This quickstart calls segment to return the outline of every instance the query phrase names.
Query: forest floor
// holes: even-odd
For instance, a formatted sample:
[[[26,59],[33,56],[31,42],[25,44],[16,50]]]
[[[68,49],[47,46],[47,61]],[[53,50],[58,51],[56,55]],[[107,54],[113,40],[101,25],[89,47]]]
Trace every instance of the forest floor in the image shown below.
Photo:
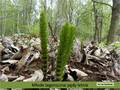
[[[16,36],[0,38],[0,81],[13,81],[11,82],[20,81],[24,81],[22,82],[31,81],[42,81],[44,76],[43,73],[41,69],[42,63],[41,54],[40,39],[37,37],[32,37],[28,35],[24,35],[18,36],[20,35],[14,35]],[[73,48],[72,53],[68,61],[68,65],[72,68],[77,69],[87,74],[87,76],[82,76],[77,79],[79,81],[119,81],[120,79],[120,48],[115,48],[112,44],[108,46],[104,47],[100,47],[94,42],[89,42],[86,44],[82,46],[81,45],[80,41],[77,39],[76,38]],[[48,69],[46,79],[47,77],[47,81],[51,81],[54,80],[55,76],[55,74],[56,58],[59,44],[59,40],[53,40],[55,39],[50,37],[48,41],[49,41],[48,48],[48,56],[49,54],[48,61]]]

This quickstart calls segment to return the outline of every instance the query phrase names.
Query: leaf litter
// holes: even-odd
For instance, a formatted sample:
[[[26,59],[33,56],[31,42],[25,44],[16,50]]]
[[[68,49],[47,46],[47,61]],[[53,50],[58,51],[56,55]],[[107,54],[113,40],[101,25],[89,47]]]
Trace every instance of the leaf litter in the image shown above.
[[[28,35],[20,36],[16,35],[12,37],[8,37],[0,38],[0,81],[9,81],[13,82],[17,81],[21,81],[25,82],[30,81],[43,81],[44,76],[43,74],[42,67],[41,50],[40,39],[37,37],[32,37]],[[80,81],[119,81],[120,79],[120,50],[119,48],[115,48],[110,45],[106,47],[99,47],[95,42],[91,41],[92,42],[87,42],[87,44],[82,45],[79,40],[80,39],[76,39],[74,42],[72,53],[68,61],[68,64],[71,68],[80,70],[80,71],[86,75],[87,76],[82,76],[77,80]],[[54,81],[55,75],[56,57],[57,53],[57,49],[59,45],[59,40],[53,41],[55,40],[51,37],[49,37],[49,41],[48,50],[49,54],[48,63],[48,69],[46,77],[47,77],[47,81]]]

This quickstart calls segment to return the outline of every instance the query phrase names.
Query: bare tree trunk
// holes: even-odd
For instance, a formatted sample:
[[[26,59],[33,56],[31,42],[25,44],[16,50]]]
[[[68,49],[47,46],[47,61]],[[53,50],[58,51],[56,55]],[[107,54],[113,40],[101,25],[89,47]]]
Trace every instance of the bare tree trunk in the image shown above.
[[[94,1],[93,2],[93,6],[94,16],[94,20],[95,24],[94,29],[95,33],[94,34],[94,40],[97,41],[98,35],[97,36],[98,32],[98,28],[97,25],[98,27],[97,22],[97,18],[98,18],[97,14],[96,5]]]
[[[113,0],[113,4],[112,11],[111,23],[108,35],[107,40],[107,44],[108,44],[112,43],[115,39],[115,34],[120,31],[120,0]]]
[[[3,1],[4,6],[2,7],[4,8],[3,11],[4,9],[3,14],[5,17],[3,20],[3,37],[5,35],[6,31],[6,15],[7,17],[6,10],[6,0]]]
[[[100,44],[102,37],[102,26],[103,22],[102,24],[103,20],[103,16],[102,15],[98,17],[98,41]],[[102,14],[102,10],[100,10],[101,15]]]
[[[91,1],[93,1],[93,5],[94,19],[95,24],[94,29],[95,33],[94,34],[94,40],[99,43],[101,42],[102,32],[102,17],[103,19],[102,14],[102,10],[97,10],[96,6],[96,2],[93,0]]]
[[[1,26],[2,26],[1,33],[2,38],[4,35],[4,19],[2,19]],[[3,13],[4,9],[2,7],[2,9],[1,13],[3,17],[4,15],[4,11]],[[1,1],[2,5],[1,6],[3,7],[4,5],[4,0]]]

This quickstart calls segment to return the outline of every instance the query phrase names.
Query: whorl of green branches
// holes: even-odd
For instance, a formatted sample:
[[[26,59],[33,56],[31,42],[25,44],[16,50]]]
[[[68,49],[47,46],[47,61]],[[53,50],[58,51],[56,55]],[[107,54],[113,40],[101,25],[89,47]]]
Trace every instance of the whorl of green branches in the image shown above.
[[[45,75],[47,71],[47,67],[48,53],[47,47],[48,45],[48,38],[47,25],[46,13],[45,12],[41,12],[40,19],[40,36],[41,42],[41,46],[42,52],[41,50],[42,54],[41,52],[42,56],[43,63],[42,70],[43,68],[43,72]]]
[[[74,39],[75,38],[75,34],[76,28],[72,25],[68,23],[66,23],[62,28],[60,35],[60,42],[58,50],[57,60],[56,71],[56,80],[62,80],[63,75],[64,73],[63,74],[65,64],[67,64],[67,62],[71,53],[72,48]]]

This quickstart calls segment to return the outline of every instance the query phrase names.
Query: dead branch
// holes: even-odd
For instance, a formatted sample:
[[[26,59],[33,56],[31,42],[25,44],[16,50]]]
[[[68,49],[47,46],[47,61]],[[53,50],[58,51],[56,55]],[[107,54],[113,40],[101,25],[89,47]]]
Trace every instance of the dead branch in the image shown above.
[[[92,0],[92,2],[101,4],[106,5],[112,8],[112,7],[114,7],[109,4],[103,2],[99,2],[94,0]]]

